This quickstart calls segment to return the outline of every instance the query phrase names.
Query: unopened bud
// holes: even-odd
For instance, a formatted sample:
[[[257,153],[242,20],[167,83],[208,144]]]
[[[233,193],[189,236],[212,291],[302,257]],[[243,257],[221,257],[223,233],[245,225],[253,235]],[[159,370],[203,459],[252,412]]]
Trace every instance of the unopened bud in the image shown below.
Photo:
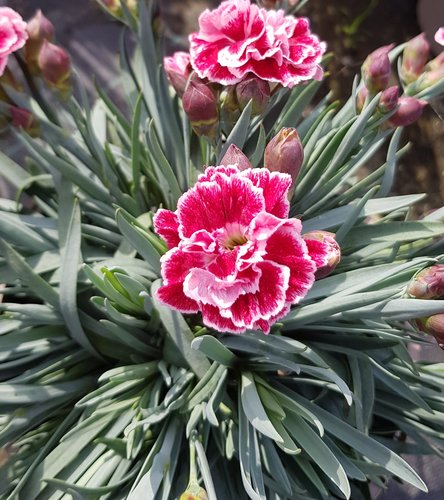
[[[430,335],[434,336],[439,346],[444,350],[444,313],[439,313],[426,318],[421,318],[416,320],[415,324],[419,330]]]
[[[388,86],[391,74],[391,65],[388,54],[394,46],[393,44],[384,46],[377,49],[368,55],[362,66],[362,77],[367,88],[371,94],[375,94],[380,91],[385,89]]]
[[[31,137],[37,137],[39,134],[39,126],[33,114],[29,111],[25,109],[14,106],[10,106],[11,122],[12,126],[16,128],[20,128],[27,132]]]
[[[444,77],[444,65],[443,65],[431,71],[427,71],[420,75],[418,79],[407,87],[406,92],[413,95],[418,93],[431,87],[442,80]]]
[[[231,165],[236,165],[242,171],[252,167],[251,163],[245,154],[235,145],[231,144],[228,148],[225,154],[221,160],[219,164],[224,166]]]
[[[398,99],[398,107],[394,115],[390,116],[389,124],[396,127],[405,126],[409,125],[415,122],[419,119],[422,114],[423,108],[427,105],[427,101],[420,100],[414,97],[407,96],[403,96]]]
[[[395,85],[388,88],[383,91],[380,98],[378,108],[379,111],[384,114],[388,113],[394,110],[398,104],[399,96],[399,87]]]
[[[439,69],[444,66],[444,51],[440,53],[440,54],[430,61],[428,63],[426,66],[426,71],[433,71]]]
[[[182,101],[184,110],[189,118],[194,131],[200,136],[215,137],[218,127],[218,110],[216,94],[210,85],[196,79],[190,79],[183,95]]]
[[[121,0],[98,0],[101,5],[106,8],[106,10],[116,17],[122,17]],[[124,0],[129,10],[134,14],[136,13],[137,9],[137,0]]]
[[[236,85],[236,94],[239,105],[242,110],[246,107],[250,100],[252,100],[252,115],[259,115],[267,108],[270,98],[270,86],[268,82],[255,76],[251,76],[246,78]]]
[[[63,97],[66,97],[69,93],[71,89],[70,74],[71,70],[70,59],[66,51],[62,48],[45,40],[41,48],[38,59],[38,63],[43,77],[48,84],[59,91]]]
[[[411,280],[407,288],[407,293],[413,297],[420,299],[435,299],[444,296],[444,264],[438,264],[422,270]]]
[[[289,174],[292,178],[292,182],[289,193],[289,199],[293,195],[296,180],[303,162],[304,156],[303,147],[296,129],[292,128],[282,128],[278,133],[268,144],[265,149],[264,156],[264,167],[271,171],[276,171]]]
[[[233,84],[233,86],[227,86],[221,91],[220,96],[221,118],[224,128],[225,133],[229,133],[237,121],[241,113],[239,104],[237,99],[236,92],[236,88]]]
[[[183,96],[192,68],[190,62],[190,54],[182,51],[179,51],[168,57],[165,57],[163,63],[165,72],[170,83],[179,97]]]
[[[341,258],[341,252],[340,247],[335,238],[335,233],[319,230],[317,231],[311,231],[304,234],[303,237],[317,266],[315,274],[316,279],[320,279],[330,275],[339,263]]]
[[[415,37],[408,42],[403,52],[402,63],[400,71],[400,76],[404,83],[408,84],[416,80],[423,71],[429,56],[430,46],[424,33],[422,33]]]
[[[40,9],[38,9],[32,18],[28,21],[27,25],[28,39],[25,46],[25,57],[28,67],[32,74],[36,74],[39,72],[38,63],[38,58],[40,50],[43,44],[44,40],[52,41],[54,34],[54,26],[44,15]]]

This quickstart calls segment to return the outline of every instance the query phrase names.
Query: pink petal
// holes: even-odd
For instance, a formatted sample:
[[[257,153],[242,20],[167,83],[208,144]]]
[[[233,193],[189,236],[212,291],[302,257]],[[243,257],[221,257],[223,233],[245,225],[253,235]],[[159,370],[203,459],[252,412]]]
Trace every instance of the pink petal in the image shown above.
[[[307,246],[308,252],[311,258],[315,263],[317,267],[322,267],[328,263],[328,246],[321,241],[312,239],[304,239]]]
[[[170,250],[161,257],[161,272],[165,285],[177,283],[182,283],[192,268],[196,267],[200,268],[204,266],[205,264],[204,254],[200,253],[185,253],[179,246]]]
[[[184,294],[183,289],[183,283],[173,283],[175,284],[161,286],[157,291],[157,298],[164,304],[170,307],[183,313],[195,313],[199,312],[199,306],[197,302],[191,299]]]
[[[184,237],[189,237],[198,230],[204,229],[210,232],[224,227],[230,223],[236,223],[247,226],[253,217],[265,208],[262,191],[254,186],[248,179],[238,176],[228,177],[222,174],[217,174],[214,181],[208,182],[199,182],[179,199],[177,211],[180,223],[179,230]]]
[[[154,216],[153,221],[154,228],[156,232],[160,236],[166,241],[168,246],[170,249],[179,245],[180,240],[178,232],[178,228],[179,224],[178,222],[177,215],[173,212],[169,210],[163,209],[159,209]]]
[[[281,218],[287,218],[289,211],[289,202],[287,196],[289,190],[292,182],[291,176],[287,174],[278,172],[272,172],[264,168],[262,169],[257,169],[245,170],[242,174],[249,178],[253,183],[256,186],[262,189],[265,202],[265,210],[269,213]]]
[[[444,27],[440,27],[436,32],[434,38],[437,43],[443,46],[444,46]]]
[[[220,332],[239,333],[245,332],[245,328],[243,327],[236,326],[231,319],[221,316],[219,308],[209,305],[203,305],[201,308],[203,323],[208,326],[211,327]]]

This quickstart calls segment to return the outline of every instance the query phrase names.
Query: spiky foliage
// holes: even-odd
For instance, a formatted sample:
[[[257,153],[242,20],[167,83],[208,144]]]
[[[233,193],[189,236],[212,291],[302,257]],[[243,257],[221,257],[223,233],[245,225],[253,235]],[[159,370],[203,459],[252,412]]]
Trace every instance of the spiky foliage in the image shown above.
[[[409,209],[422,195],[388,197],[396,162],[406,147],[399,149],[401,130],[381,127],[388,117],[376,114],[376,96],[359,116],[355,113],[356,92],[342,108],[325,98],[303,116],[320,83],[277,91],[267,114],[252,119],[247,105],[230,135],[212,146],[194,135],[176,97],[172,98],[159,64],[151,24],[151,9],[142,2],[138,21],[121,5],[138,43],[134,58],[122,47],[123,95],[129,99],[122,112],[103,91],[91,110],[85,97],[61,103],[55,114],[46,115],[41,94],[30,98],[10,90],[10,96],[38,117],[42,138],[33,140],[22,131],[17,136],[29,153],[26,170],[1,153],[2,174],[18,189],[17,202],[1,199],[1,252],[0,281],[5,284],[0,319],[0,444],[1,448],[0,491],[2,498],[102,498],[156,499],[178,498],[188,485],[196,495],[204,486],[209,499],[367,497],[369,481],[382,486],[390,476],[425,489],[424,483],[398,453],[442,453],[439,447],[444,431],[443,366],[412,362],[407,344],[425,342],[404,321],[443,310],[441,301],[405,299],[405,286],[417,271],[442,258],[444,225],[441,210],[419,221],[409,221]],[[344,258],[333,276],[316,282],[308,297],[266,336],[255,331],[238,337],[204,329],[196,316],[185,317],[156,302],[154,293],[159,285],[160,257],[167,248],[152,230],[151,215],[160,205],[174,210],[178,197],[192,185],[205,164],[216,164],[230,143],[239,145],[255,165],[261,165],[265,144],[283,126],[296,126],[304,144],[305,158],[290,211],[303,217],[304,229],[335,230]],[[386,162],[371,174],[357,181],[356,173],[389,140]],[[420,96],[428,99],[442,89],[442,83]],[[20,203],[26,193],[26,209]]]

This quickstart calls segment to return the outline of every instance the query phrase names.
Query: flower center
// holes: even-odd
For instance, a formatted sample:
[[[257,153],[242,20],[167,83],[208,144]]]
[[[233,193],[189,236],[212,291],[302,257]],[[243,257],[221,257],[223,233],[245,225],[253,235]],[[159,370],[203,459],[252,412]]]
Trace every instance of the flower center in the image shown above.
[[[219,241],[223,247],[229,250],[233,250],[237,246],[245,244],[248,240],[245,234],[245,228],[239,224],[235,223],[231,223],[226,226],[221,239]]]
[[[229,237],[224,243],[224,247],[230,250],[232,250],[237,246],[238,246],[242,245],[248,241],[246,237],[244,235],[240,234],[236,234]]]

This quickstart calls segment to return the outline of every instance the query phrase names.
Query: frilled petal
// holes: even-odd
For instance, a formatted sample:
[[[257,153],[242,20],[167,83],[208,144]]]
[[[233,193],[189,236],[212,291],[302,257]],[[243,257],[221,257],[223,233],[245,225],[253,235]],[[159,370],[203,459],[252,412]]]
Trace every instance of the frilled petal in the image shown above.
[[[243,171],[242,175],[248,177],[254,185],[262,189],[265,203],[265,210],[269,213],[281,218],[285,218],[288,217],[289,207],[288,194],[292,181],[291,176],[287,174],[279,172],[272,172],[265,168],[263,169],[250,169]]]
[[[195,301],[184,294],[183,289],[183,283],[173,283],[175,284],[161,286],[157,291],[157,297],[161,302],[170,307],[181,312],[190,314],[199,312],[199,304]]]
[[[237,333],[241,333],[245,332],[245,327],[240,327],[235,325],[231,319],[221,316],[220,309],[214,306],[210,305],[202,305],[201,310],[202,314],[202,318],[205,325],[209,326],[220,332]]]
[[[205,265],[205,255],[201,253],[190,253],[184,252],[181,248],[177,247],[172,249],[162,256],[161,261],[161,272],[165,284],[182,283],[185,279],[185,278],[192,268],[196,267],[200,268]]]
[[[268,320],[279,312],[285,306],[286,298],[286,293],[290,276],[289,269],[271,262],[266,261],[257,264],[257,269],[261,270],[261,277],[259,281],[259,290],[255,293],[250,293],[240,296],[234,303],[227,312],[235,325],[240,327],[249,328],[253,328],[254,324],[259,320]]]
[[[179,225],[177,215],[173,212],[169,210],[163,209],[159,209],[154,216],[153,221],[154,227],[156,232],[167,242],[168,248],[173,248],[179,245],[180,239],[178,232],[178,227]]]
[[[328,263],[328,246],[323,242],[318,240],[305,238],[305,241],[310,258],[315,262],[317,268],[320,268]]]
[[[183,237],[189,237],[195,232],[201,229],[212,231],[222,228],[231,223],[236,223],[247,226],[253,217],[264,209],[264,199],[261,190],[253,186],[250,180],[239,176],[228,177],[223,174],[217,174],[217,178],[210,182],[200,182],[179,199],[177,212],[180,224],[179,231]]]

